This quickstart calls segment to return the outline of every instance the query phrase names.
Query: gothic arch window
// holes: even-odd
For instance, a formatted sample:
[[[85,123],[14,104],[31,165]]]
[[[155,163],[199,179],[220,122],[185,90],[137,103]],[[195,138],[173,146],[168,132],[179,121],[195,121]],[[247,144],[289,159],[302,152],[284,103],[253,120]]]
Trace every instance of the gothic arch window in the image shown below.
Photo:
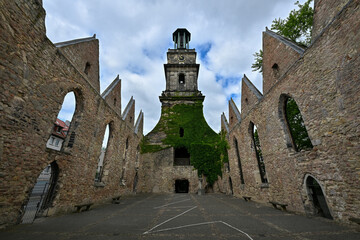
[[[312,144],[305,126],[301,113],[295,100],[291,97],[287,95],[283,94],[280,98],[280,109],[279,107],[280,119],[282,123],[287,136],[287,143],[288,147],[293,147],[294,151],[308,150],[313,148]]]
[[[50,136],[47,142],[46,147],[57,151],[61,151],[63,145],[68,135],[69,135],[69,142],[74,142],[75,138],[75,132],[69,133],[70,125],[72,121],[76,108],[76,99],[75,95],[73,91],[68,92],[64,98],[62,105],[55,121],[52,125]]]
[[[95,182],[101,182],[104,174],[104,169],[106,166],[107,159],[110,157],[108,152],[112,136],[112,126],[113,122],[107,124],[105,130],[100,153],[98,160],[98,164],[95,176]]]
[[[179,84],[185,84],[185,75],[182,73],[180,73],[179,76]]]
[[[234,146],[236,153],[237,160],[239,169],[240,178],[241,184],[245,184],[243,174],[241,161],[239,152],[238,143],[237,139],[234,136]]]
[[[268,183],[265,165],[262,152],[261,147],[260,141],[257,128],[251,121],[250,123],[249,132],[250,132],[252,140],[252,145],[251,145],[255,152],[259,170],[261,182],[264,183]]]

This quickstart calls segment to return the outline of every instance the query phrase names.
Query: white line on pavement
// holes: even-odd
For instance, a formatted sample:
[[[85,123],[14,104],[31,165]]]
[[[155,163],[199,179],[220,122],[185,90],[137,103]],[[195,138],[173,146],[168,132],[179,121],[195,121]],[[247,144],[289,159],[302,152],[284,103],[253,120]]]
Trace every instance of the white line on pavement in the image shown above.
[[[190,201],[190,199],[187,199],[183,200],[171,203],[156,207],[153,208],[156,209],[164,207],[178,203],[188,201]]]
[[[194,209],[198,207],[196,205],[195,207],[191,207],[193,208],[187,210],[182,213],[167,220],[155,226],[149,230],[143,233],[143,234],[147,234],[149,233],[156,228],[176,218],[181,216]]]

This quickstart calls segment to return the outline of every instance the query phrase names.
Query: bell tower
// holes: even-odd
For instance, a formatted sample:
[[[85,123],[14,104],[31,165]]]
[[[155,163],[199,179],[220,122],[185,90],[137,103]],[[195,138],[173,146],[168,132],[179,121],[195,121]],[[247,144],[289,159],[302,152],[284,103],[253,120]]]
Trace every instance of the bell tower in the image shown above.
[[[166,89],[159,98],[162,103],[174,100],[174,96],[178,101],[180,97],[186,99],[192,98],[196,98],[196,100],[203,100],[204,98],[198,88],[197,82],[199,70],[200,65],[196,63],[196,53],[195,49],[189,49],[189,43],[191,38],[191,34],[187,29],[183,28],[178,28],[173,34],[174,49],[168,49],[167,56],[167,62],[164,66],[165,75],[166,81]]]
[[[199,176],[207,176],[207,180],[211,185],[219,176],[209,172],[213,170],[221,173],[221,164],[208,168],[203,168],[205,162],[214,161],[221,161],[218,147],[221,140],[219,135],[214,132],[209,126],[206,121],[203,114],[203,102],[205,97],[198,89],[198,77],[200,65],[196,63],[196,53],[195,49],[190,49],[189,44],[191,37],[190,32],[184,28],[178,28],[172,35],[174,44],[174,48],[167,51],[167,62],[164,66],[165,77],[166,81],[166,88],[159,97],[161,104],[161,115],[159,120],[153,130],[146,135],[141,145],[141,151],[144,157],[143,166],[145,166],[144,175],[145,188],[150,192],[190,192],[194,193],[198,191],[203,192],[202,184],[199,185]]]

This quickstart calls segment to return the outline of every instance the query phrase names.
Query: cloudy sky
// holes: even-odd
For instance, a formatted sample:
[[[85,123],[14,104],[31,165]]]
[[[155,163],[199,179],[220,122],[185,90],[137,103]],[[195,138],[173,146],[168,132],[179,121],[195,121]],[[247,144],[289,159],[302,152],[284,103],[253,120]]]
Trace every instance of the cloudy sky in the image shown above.
[[[165,78],[163,65],[166,61],[166,53],[169,48],[173,48],[172,33],[178,28],[187,28],[191,33],[190,48],[195,48],[198,53],[197,62],[201,64],[198,82],[199,89],[205,95],[204,108],[204,115],[209,124],[217,133],[220,129],[220,116],[222,112],[228,113],[228,100],[232,97],[240,109],[240,89],[242,77],[245,73],[262,93],[262,75],[256,72],[252,72],[251,65],[254,60],[253,53],[262,48],[262,33],[267,25],[270,29],[272,20],[276,18],[286,18],[291,10],[296,8],[294,0],[186,0],[181,1],[167,0],[42,0],[46,11],[46,21],[47,35],[53,43],[96,35],[100,42],[100,70],[101,92],[113,81],[118,73],[122,81],[122,111],[132,95],[136,102],[136,118],[141,108],[145,114],[144,133],[150,132],[159,119],[161,107],[158,97],[165,88]],[[72,99],[66,99],[62,118],[69,118],[65,110],[71,106]]]

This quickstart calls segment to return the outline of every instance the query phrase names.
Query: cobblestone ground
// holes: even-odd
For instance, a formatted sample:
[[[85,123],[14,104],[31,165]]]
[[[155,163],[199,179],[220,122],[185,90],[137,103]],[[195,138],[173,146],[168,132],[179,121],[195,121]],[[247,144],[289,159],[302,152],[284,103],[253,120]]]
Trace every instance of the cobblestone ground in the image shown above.
[[[360,240],[360,233],[353,227],[342,226],[330,220],[322,218],[309,218],[274,209],[272,207],[219,194],[208,194],[204,196],[185,194],[170,194],[166,195],[138,195],[122,199],[120,204],[110,204],[94,207],[89,211],[61,216],[37,219],[33,224],[22,224],[0,231],[0,240],[36,239],[57,240],[77,239],[81,240],[110,239],[195,239],[199,240],[222,239],[287,240],[292,239],[307,240],[332,239],[351,240]]]

